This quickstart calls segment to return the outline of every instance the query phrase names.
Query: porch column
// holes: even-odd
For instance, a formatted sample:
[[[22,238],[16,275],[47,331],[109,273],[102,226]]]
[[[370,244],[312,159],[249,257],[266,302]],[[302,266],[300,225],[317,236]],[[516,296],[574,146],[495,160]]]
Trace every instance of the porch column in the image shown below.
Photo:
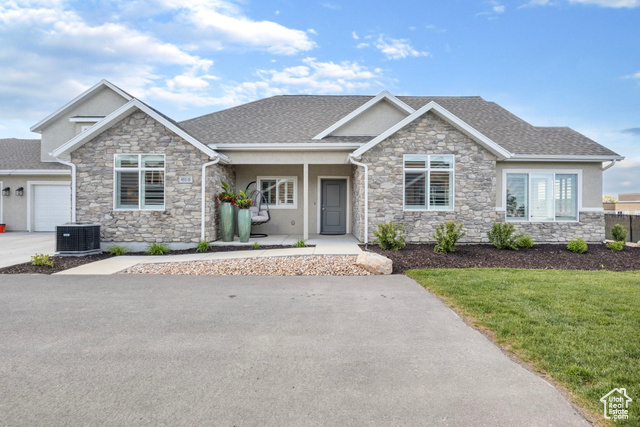
[[[308,163],[304,163],[303,166],[303,240],[308,240],[309,238],[309,190]]]

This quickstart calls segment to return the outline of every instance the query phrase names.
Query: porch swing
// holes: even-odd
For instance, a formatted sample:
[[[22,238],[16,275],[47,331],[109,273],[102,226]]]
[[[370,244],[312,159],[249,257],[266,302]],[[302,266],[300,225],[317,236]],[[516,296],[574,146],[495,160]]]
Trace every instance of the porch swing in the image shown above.
[[[250,206],[252,226],[256,226],[264,224],[270,221],[270,212],[268,203],[264,193],[257,188],[256,181],[253,181],[248,184],[245,190],[249,199],[254,200],[251,208]],[[269,235],[262,233],[251,233],[250,238],[263,238]],[[250,192],[249,192],[251,185],[256,185],[256,188]]]

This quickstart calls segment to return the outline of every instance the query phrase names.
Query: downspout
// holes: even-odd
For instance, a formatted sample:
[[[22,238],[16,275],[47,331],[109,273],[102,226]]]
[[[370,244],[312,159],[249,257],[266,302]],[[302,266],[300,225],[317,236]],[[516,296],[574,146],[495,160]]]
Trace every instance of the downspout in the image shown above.
[[[76,223],[76,165],[70,162],[62,160],[56,156],[55,160],[60,163],[71,167],[71,222]]]
[[[205,240],[205,226],[206,220],[205,215],[206,199],[205,201],[206,193],[206,168],[211,165],[217,164],[222,159],[219,155],[216,159],[210,162],[203,164],[202,169],[201,197],[201,240]]]
[[[615,159],[613,159],[610,164],[602,168],[602,171],[606,171],[608,169],[612,167],[616,164],[617,160]]]
[[[353,164],[364,168],[364,219],[363,217],[364,223],[364,240],[365,248],[368,244],[368,165],[357,161],[356,162],[353,156],[349,154],[348,160]]]

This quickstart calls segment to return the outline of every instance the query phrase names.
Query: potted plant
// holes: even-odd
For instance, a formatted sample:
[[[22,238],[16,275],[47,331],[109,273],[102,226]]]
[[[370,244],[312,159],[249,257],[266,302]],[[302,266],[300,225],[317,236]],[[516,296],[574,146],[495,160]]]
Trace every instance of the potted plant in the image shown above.
[[[239,209],[238,214],[238,233],[240,241],[245,243],[249,241],[251,228],[251,213],[250,208],[253,204],[253,200],[248,197],[248,196],[244,191],[240,191],[236,201],[236,205]]]
[[[229,242],[233,241],[234,233],[234,207],[237,197],[234,190],[225,182],[221,182],[222,190],[215,198],[220,202],[221,222],[221,226],[222,242]]]

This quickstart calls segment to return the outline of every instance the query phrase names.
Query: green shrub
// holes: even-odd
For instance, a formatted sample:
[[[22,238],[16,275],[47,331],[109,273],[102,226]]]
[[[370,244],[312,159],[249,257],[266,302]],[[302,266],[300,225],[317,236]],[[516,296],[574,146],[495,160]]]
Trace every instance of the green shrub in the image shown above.
[[[626,241],[627,233],[625,229],[622,225],[618,224],[617,224],[613,226],[611,231],[613,238],[616,242],[624,242]]]
[[[130,251],[129,250],[126,246],[114,245],[110,245],[112,246],[108,247],[107,251],[110,255],[117,256],[121,256],[126,254]]]
[[[258,249],[260,246],[258,242],[255,242],[251,245],[252,249]]]
[[[529,248],[533,247],[534,243],[533,239],[529,236],[525,234],[520,234],[516,236],[515,241],[517,247],[522,248]]]
[[[36,266],[45,266],[52,267],[54,266],[54,262],[50,257],[49,255],[43,254],[36,254],[31,257],[31,265]]]
[[[516,242],[516,236],[514,236],[515,228],[513,224],[507,223],[494,223],[490,231],[486,232],[489,239],[494,245],[497,249],[506,249],[517,250],[518,246]]]
[[[405,246],[405,236],[401,231],[405,226],[401,224],[397,225],[390,221],[382,224],[378,224],[378,230],[373,232],[376,237],[372,243],[377,244],[383,249],[397,251]]]
[[[308,247],[305,241],[301,239],[297,241],[293,244],[293,247],[300,248]]]
[[[624,242],[622,241],[613,241],[615,242],[610,242],[606,244],[606,247],[612,250],[619,251],[621,251],[622,250],[624,246]]]
[[[455,252],[455,247],[459,239],[465,236],[466,232],[461,232],[463,225],[461,223],[458,227],[454,221],[450,221],[445,224],[441,223],[437,228],[434,237],[437,243],[434,249],[435,252],[448,253]]]
[[[575,239],[568,242],[567,247],[567,249],[575,253],[579,253],[581,254],[588,250],[588,246],[587,244],[583,239],[579,238],[580,239]]]
[[[197,249],[196,247],[196,252],[208,252],[211,248],[211,246],[209,242],[205,240],[201,240],[198,244]]]
[[[171,250],[166,244],[162,243],[150,243],[147,247],[147,249],[145,253],[149,255],[163,255],[171,252]]]

